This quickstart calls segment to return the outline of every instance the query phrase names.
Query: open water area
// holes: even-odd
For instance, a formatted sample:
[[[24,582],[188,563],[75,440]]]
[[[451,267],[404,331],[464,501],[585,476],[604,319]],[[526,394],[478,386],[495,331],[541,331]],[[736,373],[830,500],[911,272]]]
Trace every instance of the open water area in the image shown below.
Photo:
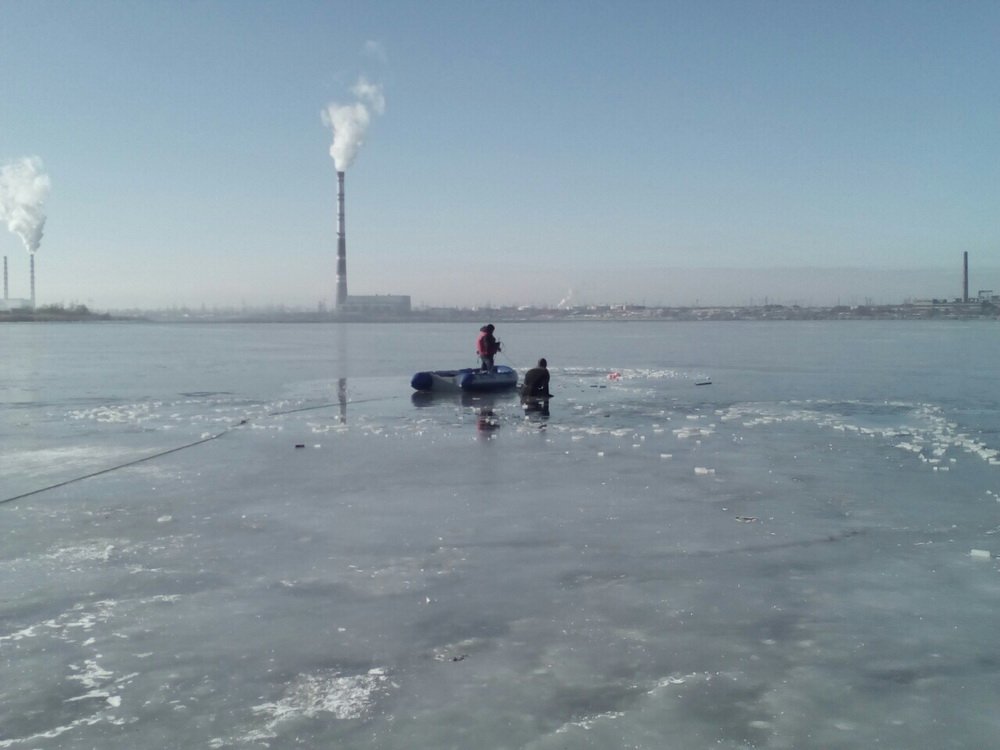
[[[477,324],[18,324],[0,329],[0,749],[271,748],[791,749],[995,747],[1000,733],[1000,387],[1000,327],[993,321],[499,324],[503,363],[524,372],[540,355],[549,358],[554,396],[549,416],[524,413],[514,395],[414,397],[408,380],[418,370],[471,366]]]

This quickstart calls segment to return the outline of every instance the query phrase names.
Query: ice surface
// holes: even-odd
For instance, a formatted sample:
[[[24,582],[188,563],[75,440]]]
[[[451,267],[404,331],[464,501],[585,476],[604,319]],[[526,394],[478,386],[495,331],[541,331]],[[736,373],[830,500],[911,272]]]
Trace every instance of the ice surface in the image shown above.
[[[524,413],[514,396],[411,398],[409,371],[461,364],[444,356],[463,327],[298,326],[33,328],[56,338],[40,384],[9,382],[2,418],[0,633],[0,748],[270,747],[405,748],[735,748],[988,747],[994,742],[1000,681],[995,622],[1000,570],[990,550],[1000,527],[1000,476],[996,472],[1000,410],[980,393],[974,403],[936,369],[885,393],[919,340],[946,369],[952,337],[990,344],[993,331],[980,328],[781,326],[788,355],[775,344],[775,325],[591,326],[512,326],[504,346],[550,358],[555,396],[549,416]],[[95,351],[122,351],[115,368],[62,380],[53,372],[83,334]],[[589,342],[590,352],[553,350],[554,330]],[[856,354],[879,332],[883,352],[867,364]],[[835,377],[827,355],[862,364]],[[144,384],[133,369],[160,373]]]

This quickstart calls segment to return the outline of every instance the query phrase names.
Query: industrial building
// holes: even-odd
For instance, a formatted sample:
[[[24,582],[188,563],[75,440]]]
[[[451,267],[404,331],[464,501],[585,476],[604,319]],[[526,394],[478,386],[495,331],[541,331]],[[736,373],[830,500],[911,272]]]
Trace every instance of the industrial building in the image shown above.
[[[411,311],[411,297],[407,295],[346,295],[343,302],[338,304],[337,311],[345,314],[370,316],[389,315],[409,315]]]
[[[32,304],[30,299],[9,298],[5,297],[0,302],[0,311],[7,312],[18,310],[32,310]]]

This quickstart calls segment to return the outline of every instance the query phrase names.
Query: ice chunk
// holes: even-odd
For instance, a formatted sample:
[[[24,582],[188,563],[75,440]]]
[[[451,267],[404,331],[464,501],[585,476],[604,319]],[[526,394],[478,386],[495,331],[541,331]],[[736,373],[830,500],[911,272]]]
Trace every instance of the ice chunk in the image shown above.
[[[992,558],[992,556],[989,550],[975,549],[970,549],[970,556],[975,559],[984,559],[988,560]]]

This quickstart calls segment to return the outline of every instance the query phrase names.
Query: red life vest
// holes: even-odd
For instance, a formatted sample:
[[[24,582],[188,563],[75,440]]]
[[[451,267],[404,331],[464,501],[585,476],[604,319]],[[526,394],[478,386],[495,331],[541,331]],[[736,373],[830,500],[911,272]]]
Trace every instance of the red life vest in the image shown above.
[[[497,347],[496,342],[491,333],[487,331],[481,331],[476,342],[476,349],[477,353],[480,357],[491,356],[497,352]]]

